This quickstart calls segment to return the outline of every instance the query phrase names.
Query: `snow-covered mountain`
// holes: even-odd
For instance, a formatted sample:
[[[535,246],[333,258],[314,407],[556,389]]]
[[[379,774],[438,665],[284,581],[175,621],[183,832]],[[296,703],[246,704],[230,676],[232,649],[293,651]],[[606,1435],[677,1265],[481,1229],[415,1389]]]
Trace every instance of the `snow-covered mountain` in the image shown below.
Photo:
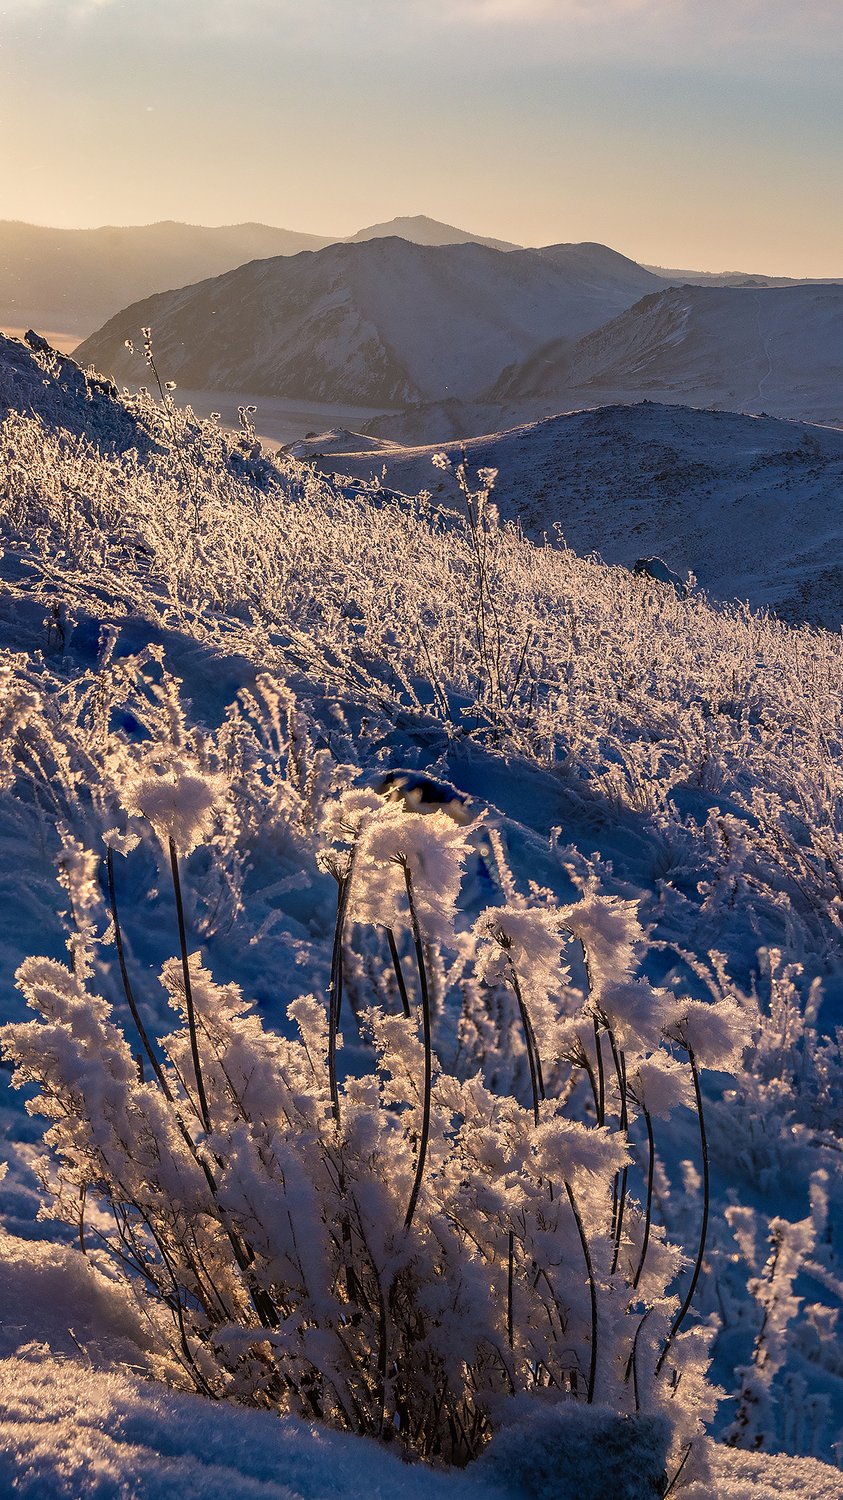
[[[538,540],[559,528],[566,544],[580,554],[596,551],[608,562],[632,565],[638,557],[659,554],[679,573],[693,572],[702,587],[718,598],[747,598],[754,608],[768,606],[787,618],[808,620],[835,629],[843,622],[843,432],[809,424],[646,403],[632,406],[610,406],[567,414],[444,447],[455,463],[464,447],[470,470],[497,468],[494,498],[503,517],[518,520],[526,534]],[[455,482],[430,464],[437,445],[409,448],[351,433],[330,433],[293,445],[291,451],[327,472],[381,477],[384,485],[410,495],[428,489],[441,504],[460,504]]]
[[[648,295],[605,326],[585,336],[573,349],[568,342],[551,343],[499,380],[491,396],[498,401],[530,403],[547,411],[583,405],[650,398],[655,400],[836,423],[843,422],[843,286],[832,284],[775,288],[695,287],[672,288]]]
[[[602,247],[562,246],[547,250],[502,252],[477,244],[418,246],[396,237],[253,263],[221,277],[129,306],[79,347],[76,357],[121,380],[138,380],[139,364],[123,347],[127,337],[138,341],[142,325],[151,325],[161,369],[183,386],[396,407],[444,396],[471,397],[493,382],[505,366],[520,362],[549,338],[572,340],[597,327],[660,283],[636,264]]]

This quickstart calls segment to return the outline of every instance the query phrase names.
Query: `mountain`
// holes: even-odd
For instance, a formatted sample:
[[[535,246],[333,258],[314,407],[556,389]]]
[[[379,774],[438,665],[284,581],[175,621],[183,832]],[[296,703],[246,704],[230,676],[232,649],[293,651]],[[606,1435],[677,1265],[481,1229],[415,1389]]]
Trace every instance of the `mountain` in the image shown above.
[[[670,269],[648,264],[648,269],[673,285],[693,285],[747,287],[775,287],[838,284],[843,284],[843,277],[799,278],[774,276],[762,273],[736,272],[704,272],[681,269]]]
[[[567,340],[552,341],[498,381],[488,397],[502,403],[530,403],[535,415],[581,406],[642,399],[752,412],[823,422],[843,423],[843,285],[820,284],[778,288],[683,287],[663,290],[647,296],[572,347]]]
[[[328,241],[321,237],[251,223],[213,228],[170,222],[142,226],[58,229],[7,221],[0,223],[0,324],[20,328],[32,325],[44,329],[58,328],[83,336],[127,303],[165,289],[217,275],[249,260],[319,248]]]
[[[560,529],[566,544],[580,555],[597,551],[607,562],[631,565],[638,557],[659,554],[681,575],[690,570],[712,596],[747,598],[753,607],[769,607],[784,617],[838,629],[843,621],[843,526],[843,431],[769,418],[645,403],[575,412],[444,447],[456,463],[464,447],[471,473],[486,466],[499,470],[493,496],[503,517],[518,521],[526,535],[538,541]],[[428,489],[438,503],[458,509],[461,503],[452,477],[434,468],[430,458],[442,445],[408,448],[351,433],[332,432],[291,446],[290,452],[324,471],[362,477],[377,475],[383,485],[409,495]]]
[[[213,228],[172,222],[140,226],[108,226],[91,229],[56,229],[13,221],[0,221],[0,327],[17,330],[33,326],[44,332],[54,329],[83,338],[123,307],[146,296],[218,275],[250,261],[318,249],[342,239],[248,223]],[[415,216],[361,230],[351,237],[355,242],[393,234],[423,244],[482,243],[501,249],[517,248],[505,242],[483,238],[423,216]]]
[[[349,244],[379,238],[399,237],[417,244],[434,245],[476,243],[505,252],[521,248],[513,243],[473,234],[422,215],[394,218],[387,222],[367,227],[346,238]]]
[[[185,388],[248,391],[265,395],[397,407],[442,397],[470,398],[492,383],[506,366],[518,365],[550,337],[570,341],[604,323],[660,283],[649,272],[601,247],[558,247],[548,251],[517,250],[505,253],[477,244],[418,246],[396,237],[330,246],[320,251],[252,263],[220,277],[129,306],[79,347],[77,357],[122,380],[138,380],[139,362],[123,346],[146,325],[152,326],[161,370]]]

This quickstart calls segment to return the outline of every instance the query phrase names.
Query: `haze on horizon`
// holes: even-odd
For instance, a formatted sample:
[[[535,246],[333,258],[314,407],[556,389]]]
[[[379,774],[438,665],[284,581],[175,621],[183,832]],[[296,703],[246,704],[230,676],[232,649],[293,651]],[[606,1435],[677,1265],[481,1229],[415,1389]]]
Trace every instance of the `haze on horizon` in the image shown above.
[[[644,263],[703,270],[743,270],[795,276],[843,276],[843,201],[835,190],[841,144],[843,43],[836,0],[695,0],[406,0],[193,0],[0,0],[0,217],[68,228],[174,220],[211,224],[257,221],[318,234],[342,236],[397,215],[423,213],[476,232],[531,245],[597,239]]]

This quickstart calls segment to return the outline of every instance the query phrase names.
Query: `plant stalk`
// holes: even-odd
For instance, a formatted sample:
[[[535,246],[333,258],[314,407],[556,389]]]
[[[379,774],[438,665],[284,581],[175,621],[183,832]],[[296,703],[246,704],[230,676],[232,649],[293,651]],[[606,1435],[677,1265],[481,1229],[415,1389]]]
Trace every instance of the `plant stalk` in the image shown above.
[[[189,965],[185,922],[177,853],[174,840],[171,835],[168,842],[175,897],[187,1018],[192,1058],[201,1118],[206,1133],[211,1133],[211,1121],[203,1079]]]
[[[678,1332],[690,1307],[702,1269],[707,1233],[710,1204],[710,1173],[707,1138],[701,1088],[700,1076],[693,1048],[687,1045],[688,1056],[694,1084],[700,1133],[703,1173],[703,1210],[698,1249],[690,1284],[682,1303],[674,1319],[655,1368],[655,1375],[659,1374],[672,1343]]]
[[[414,1216],[426,1160],[430,1129],[432,1082],[432,1053],[430,995],[421,929],[419,924],[414,895],[412,877],[408,862],[402,857],[399,862],[403,869],[418,971],[422,1011],[424,1062],[422,1121],[415,1176],[405,1219],[405,1229],[409,1230]]]

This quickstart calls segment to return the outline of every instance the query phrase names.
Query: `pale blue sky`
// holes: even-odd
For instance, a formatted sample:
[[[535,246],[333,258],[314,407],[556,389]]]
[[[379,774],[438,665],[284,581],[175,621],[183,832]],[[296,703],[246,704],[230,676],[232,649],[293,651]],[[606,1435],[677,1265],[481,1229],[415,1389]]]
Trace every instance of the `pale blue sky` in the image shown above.
[[[644,261],[705,269],[739,268],[797,275],[843,275],[843,85],[841,0],[397,0],[0,0],[0,217],[71,226],[176,218],[209,224],[251,219],[314,232],[342,234],[397,214],[422,212],[474,230],[531,244],[596,238]]]

